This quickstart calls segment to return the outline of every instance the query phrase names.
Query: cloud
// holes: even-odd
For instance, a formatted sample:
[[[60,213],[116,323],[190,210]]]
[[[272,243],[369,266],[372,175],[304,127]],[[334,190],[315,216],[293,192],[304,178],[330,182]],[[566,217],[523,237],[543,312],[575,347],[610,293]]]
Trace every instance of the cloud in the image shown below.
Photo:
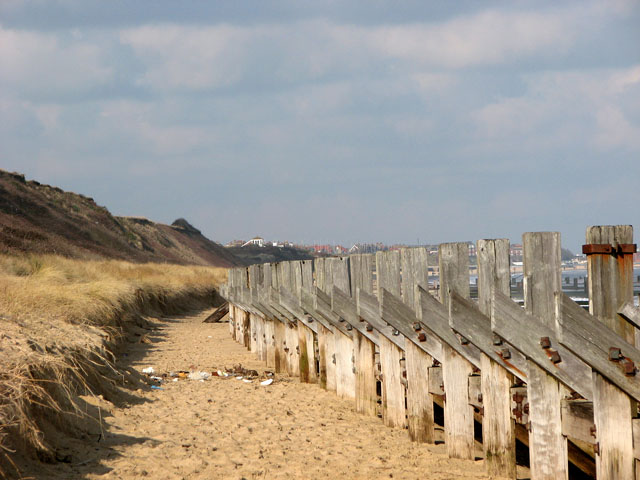
[[[101,45],[72,38],[64,39],[59,35],[0,28],[0,57],[2,61],[2,68],[0,72],[0,84],[4,89],[40,97],[48,97],[72,93],[77,94],[88,89],[107,84],[113,79],[114,69],[106,63]]]

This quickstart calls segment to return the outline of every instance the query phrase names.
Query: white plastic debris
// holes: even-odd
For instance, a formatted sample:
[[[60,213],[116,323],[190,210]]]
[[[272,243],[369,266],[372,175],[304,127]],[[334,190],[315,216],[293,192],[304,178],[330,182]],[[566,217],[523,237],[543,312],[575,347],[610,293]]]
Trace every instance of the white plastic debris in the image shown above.
[[[211,375],[210,373],[202,371],[196,371],[188,374],[188,378],[191,380],[203,380],[208,379]]]
[[[252,383],[252,381],[248,379],[243,379],[243,382],[246,383]]]
[[[236,376],[235,379],[237,380],[241,380],[244,378],[241,376]]]
[[[142,370],[142,373],[148,374],[152,374],[156,372],[155,371],[153,367],[147,367]]]
[[[180,380],[178,378],[174,378],[173,381],[173,382],[177,382]]]
[[[273,382],[273,378],[272,378],[265,380],[260,383],[260,385],[265,386],[271,385]]]

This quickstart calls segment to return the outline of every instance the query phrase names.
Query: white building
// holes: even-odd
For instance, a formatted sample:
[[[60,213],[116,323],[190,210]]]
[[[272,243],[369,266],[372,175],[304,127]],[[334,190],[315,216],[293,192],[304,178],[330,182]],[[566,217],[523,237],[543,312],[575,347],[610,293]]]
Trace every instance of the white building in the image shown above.
[[[242,247],[249,245],[256,245],[260,247],[264,247],[264,239],[261,237],[256,236],[243,244]]]

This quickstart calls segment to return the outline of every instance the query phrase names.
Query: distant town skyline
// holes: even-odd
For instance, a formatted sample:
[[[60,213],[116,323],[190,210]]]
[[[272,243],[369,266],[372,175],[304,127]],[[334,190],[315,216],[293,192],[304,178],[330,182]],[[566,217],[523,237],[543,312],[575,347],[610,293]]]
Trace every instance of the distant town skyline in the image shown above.
[[[43,2],[15,0],[0,3],[0,168],[25,173],[28,178],[93,197],[116,215],[140,215],[167,224],[182,216],[220,244],[255,235],[301,243],[430,243],[505,237],[518,244],[526,231],[560,231],[564,247],[578,253],[588,225],[631,224],[639,231],[640,172],[640,3],[632,0],[595,1],[445,2],[411,0],[389,3],[277,1],[217,2],[54,0]]]

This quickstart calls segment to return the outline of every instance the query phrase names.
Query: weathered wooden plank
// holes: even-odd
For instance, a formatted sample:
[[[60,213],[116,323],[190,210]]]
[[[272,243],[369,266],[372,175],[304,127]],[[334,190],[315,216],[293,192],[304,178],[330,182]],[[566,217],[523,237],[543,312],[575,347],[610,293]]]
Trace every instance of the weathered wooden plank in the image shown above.
[[[593,373],[594,391],[594,413],[598,442],[600,446],[596,460],[596,467],[598,478],[607,480],[620,479],[630,479],[634,477],[635,463],[633,456],[633,432],[632,419],[637,413],[637,405],[626,392],[617,387],[613,382],[596,371]],[[588,255],[588,273],[590,304],[590,313],[602,323],[604,330],[610,329],[615,335],[632,345],[637,345],[640,338],[636,329],[617,313],[624,305],[633,302],[633,254],[616,254],[596,254]],[[633,243],[633,229],[629,224],[619,226],[597,226],[588,228],[586,236],[587,244],[608,244],[614,246]]]
[[[593,390],[590,366],[586,363],[557,337],[554,329],[544,325],[542,321],[533,315],[522,310],[520,306],[504,295],[498,292],[494,292],[492,318],[492,328],[494,332],[555,378],[587,399],[593,399]],[[541,341],[544,337],[549,339],[549,348],[543,348]],[[552,353],[556,351],[561,361],[554,363],[558,358]],[[512,358],[514,353],[510,351]]]
[[[626,376],[623,368],[627,358],[637,365],[640,363],[640,351],[628,344],[625,340],[603,324],[597,321],[563,293],[558,293],[556,299],[558,303],[559,317],[561,330],[560,343],[566,347],[582,360],[636,400],[640,400],[640,381],[634,376]],[[612,346],[620,349],[621,357],[619,361],[609,361],[609,350]]]
[[[557,379],[550,375],[533,361],[529,361],[528,377],[529,417],[532,426],[529,436],[530,461],[532,478],[565,478],[568,474],[568,459],[567,440],[562,434],[562,425],[560,401],[565,394]],[[556,232],[538,232],[523,234],[523,244],[525,309],[553,331],[556,324],[554,294],[561,290],[561,253],[560,234]]]
[[[381,335],[380,340],[380,361],[382,374],[383,408],[383,420],[386,426],[404,428],[407,424],[406,419],[404,387],[402,383],[402,374],[400,361],[403,356],[400,348],[385,337]]]
[[[327,291],[326,273],[325,264],[327,259],[325,257],[315,258],[314,263],[315,286],[323,291]]]
[[[442,344],[438,338],[429,331],[425,332],[422,327],[414,311],[384,288],[380,290],[382,294],[381,299],[382,320],[386,322],[398,331],[406,338],[405,345],[410,342],[415,344],[417,348],[439,361],[443,360]],[[420,332],[425,335],[420,337]]]
[[[273,322],[274,328],[274,366],[276,373],[282,373],[286,372],[286,362],[285,364],[286,357],[284,349],[285,347],[285,340],[286,326],[283,322],[279,321]]]
[[[352,297],[355,297],[357,287],[368,293],[373,294],[373,278],[374,258],[374,254],[356,254],[350,256],[351,293]]]
[[[301,264],[302,280],[301,287],[307,290],[307,291],[311,291],[313,287],[313,260],[302,260],[300,266]]]
[[[396,296],[401,297],[401,276],[400,253],[399,251],[392,251],[380,252],[376,252],[376,278],[378,298],[381,298],[381,289],[384,288]]]
[[[249,344],[250,352],[257,354],[257,348],[258,350],[257,343],[258,338],[257,331],[257,315],[250,312],[249,316],[250,332],[250,339]]]
[[[491,328],[491,318],[481,313],[473,302],[463,298],[455,292],[451,292],[450,299],[450,324],[452,329],[474,345],[493,361],[497,363],[504,369],[523,381],[526,381],[526,357],[503,340],[496,338]]]
[[[453,458],[474,459],[474,412],[469,395],[469,377],[473,372],[474,365],[456,351],[453,345],[443,342],[443,359],[442,363],[445,394],[445,406],[444,410],[445,428],[445,441],[448,455]],[[450,292],[454,291],[465,297],[469,297],[469,249],[467,243],[446,243],[439,246],[439,262],[441,293],[441,300],[447,312],[446,317],[447,327],[449,322],[448,308]]]
[[[582,399],[576,400],[563,399],[561,403],[562,419],[562,430],[564,435],[570,438],[576,439],[588,444],[594,444],[596,435],[594,429],[594,409],[592,401]]]
[[[407,379],[407,418],[409,429],[409,434],[412,440],[423,443],[435,443],[433,396],[429,392],[429,370],[433,363],[433,358],[410,341],[405,341],[406,348],[405,352]]]
[[[313,295],[313,305],[316,311],[329,322],[330,322],[333,328],[338,330],[348,337],[352,337],[352,331],[348,329],[347,325],[341,317],[331,310],[331,297],[321,290],[316,288]]]
[[[356,365],[356,411],[363,414],[371,416],[376,416],[377,393],[376,388],[375,365],[375,344],[359,332],[354,335],[354,349]]]
[[[636,328],[640,328],[640,307],[636,307],[632,302],[627,302],[619,309],[618,313],[624,318],[633,324]],[[637,342],[635,346],[638,346]]]
[[[633,436],[632,417],[636,416],[637,410],[636,403],[632,402],[629,396],[598,373],[594,371],[593,375],[594,385],[594,415],[598,442],[600,447],[599,452],[596,456],[596,464],[597,478],[606,480],[623,479],[631,480],[635,478],[635,464],[633,452]]]
[[[558,381],[548,374],[535,363],[531,362],[529,369],[528,398],[529,402],[529,420],[531,424],[529,439],[531,474],[532,479],[546,479],[567,478],[568,470],[568,456],[566,438],[562,434],[562,422],[560,405],[563,395]]]
[[[444,396],[444,390],[444,383],[442,373],[442,366],[433,367],[433,366],[429,368],[429,383],[428,392],[434,395]]]
[[[483,432],[483,446],[487,471],[489,476],[516,479],[515,423],[511,417],[511,399],[510,390],[514,376],[524,381],[521,369],[514,369],[510,359],[505,360],[496,347],[491,330],[491,291],[496,290],[507,295],[510,293],[510,243],[508,239],[484,239],[477,242],[478,284],[478,315],[468,315],[465,321],[461,321],[460,306],[465,304],[467,313],[475,311],[475,305],[460,296],[455,292],[451,292],[450,323],[458,332],[467,338],[482,350],[481,361],[481,390],[484,415],[482,424]],[[468,329],[463,327],[474,325]],[[520,354],[514,351],[514,356]]]
[[[332,331],[321,324],[318,325],[318,369],[319,383],[322,388],[329,389],[327,383],[335,385],[335,370],[328,367],[328,363],[333,360],[329,356],[330,354],[327,348],[327,344],[333,344],[333,335]],[[333,374],[333,380],[328,382],[328,375],[329,377],[328,369],[330,369]]]
[[[365,320],[357,314],[357,306],[355,300],[348,296],[341,290],[334,285],[331,296],[331,309],[338,315],[364,336],[370,341],[377,345],[379,333],[375,330],[369,331],[367,329]]]
[[[314,332],[303,323],[298,321],[299,347],[300,351],[299,360],[300,378],[301,382],[310,383],[317,383],[316,360],[315,351]]]
[[[280,295],[280,303],[299,323],[303,323],[305,327],[311,329],[313,333],[317,333],[317,322],[313,322],[313,320],[304,310],[300,305],[299,298],[294,297],[294,294],[287,290],[285,287],[281,286],[279,291]]]
[[[363,318],[371,327],[379,332],[379,336],[383,336],[403,350],[405,346],[405,337],[401,335],[394,335],[394,328],[388,325],[380,316],[380,306],[376,297],[361,290],[357,290],[356,295],[357,312],[359,316]]]
[[[588,285],[590,302],[589,312],[621,337],[631,344],[635,344],[634,326],[628,324],[618,313],[619,309],[629,302],[633,303],[633,254],[624,255],[602,254],[587,255],[588,267]],[[613,245],[633,243],[633,227],[629,225],[619,225],[615,226],[591,226],[586,229],[586,244],[608,244]]]
[[[266,356],[266,362],[267,368],[275,368],[276,364],[276,354],[277,346],[276,348],[275,328],[275,324],[280,322],[271,318],[267,318],[265,321],[265,326]]]
[[[351,336],[347,336],[337,331],[334,335],[335,345],[336,367],[336,392],[339,397],[355,400],[356,390],[356,374],[354,359],[354,344]]]
[[[349,268],[349,259],[348,255],[343,257],[332,257],[326,260],[330,266],[331,276],[331,285],[327,285],[325,292],[331,292],[334,285],[350,296],[351,294],[351,286]]]
[[[403,302],[411,308],[415,308],[415,286],[420,284],[423,288],[428,289],[428,252],[426,248],[422,247],[414,248],[402,248],[400,252],[402,272],[402,282],[401,289]]]
[[[420,307],[416,313],[420,321],[423,328],[435,335],[440,339],[443,345],[447,345],[452,348],[475,367],[480,368],[480,351],[475,345],[465,342],[454,333],[449,324],[449,313],[448,308],[443,305],[434,297],[418,285],[417,290]]]

